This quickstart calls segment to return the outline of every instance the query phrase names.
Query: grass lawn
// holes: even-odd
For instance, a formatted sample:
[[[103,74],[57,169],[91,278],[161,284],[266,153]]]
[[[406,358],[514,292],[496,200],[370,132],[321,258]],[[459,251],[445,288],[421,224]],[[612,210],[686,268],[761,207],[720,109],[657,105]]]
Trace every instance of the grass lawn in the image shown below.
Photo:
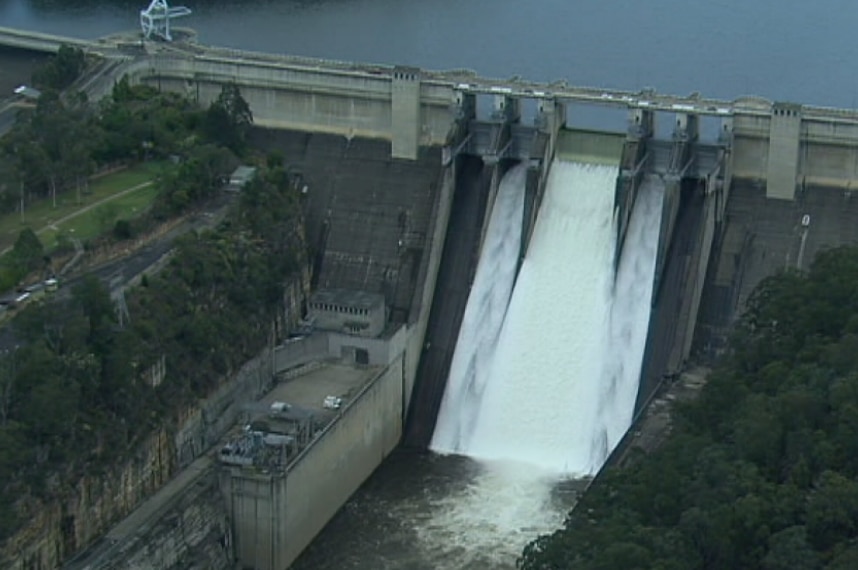
[[[132,219],[145,212],[154,200],[157,194],[157,190],[154,184],[150,184],[97,206],[63,222],[57,224],[38,234],[39,238],[48,252],[57,245],[56,240],[58,235],[63,234],[70,238],[75,237],[82,241],[92,238],[112,230],[116,221],[120,219]]]
[[[116,199],[100,204],[81,214],[56,225],[57,230],[50,227],[56,221],[70,216],[118,193],[153,180],[163,164],[159,161],[135,165],[122,171],[107,175],[90,183],[89,193],[81,196],[81,202],[77,203],[74,190],[64,192],[57,200],[57,208],[53,207],[51,199],[47,199],[31,205],[26,209],[23,221],[18,211],[0,217],[0,252],[12,246],[21,230],[28,227],[37,233],[48,251],[55,246],[56,236],[60,231],[83,240],[96,236],[102,232],[102,226],[106,226],[105,231],[111,229],[116,219],[129,218],[144,211],[155,197],[155,190],[152,185],[136,190]]]

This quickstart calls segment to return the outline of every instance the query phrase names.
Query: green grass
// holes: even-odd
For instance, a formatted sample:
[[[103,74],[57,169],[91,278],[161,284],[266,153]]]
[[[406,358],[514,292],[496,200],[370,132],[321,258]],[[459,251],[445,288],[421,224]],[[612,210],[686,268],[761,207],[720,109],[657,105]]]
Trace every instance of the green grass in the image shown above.
[[[0,252],[12,246],[21,230],[28,227],[34,230],[48,250],[54,248],[58,232],[65,232],[81,239],[88,239],[100,233],[110,211],[104,212],[105,207],[116,209],[116,215],[106,229],[110,230],[116,219],[133,217],[143,212],[155,198],[154,186],[145,187],[99,206],[57,225],[57,231],[49,227],[56,221],[75,214],[86,207],[133,187],[154,179],[163,164],[158,161],[136,165],[122,171],[107,175],[90,183],[89,192],[82,196],[79,204],[74,190],[64,192],[57,200],[57,208],[53,207],[50,198],[27,206],[23,221],[19,212],[14,212],[0,217]]]
[[[70,238],[74,237],[84,241],[112,230],[116,221],[120,219],[132,219],[144,213],[152,203],[157,195],[157,188],[153,185],[149,185],[131,192],[115,199],[95,207],[62,223],[56,224],[56,229],[50,228],[39,234],[40,239],[48,252],[57,245],[57,237],[62,234]]]

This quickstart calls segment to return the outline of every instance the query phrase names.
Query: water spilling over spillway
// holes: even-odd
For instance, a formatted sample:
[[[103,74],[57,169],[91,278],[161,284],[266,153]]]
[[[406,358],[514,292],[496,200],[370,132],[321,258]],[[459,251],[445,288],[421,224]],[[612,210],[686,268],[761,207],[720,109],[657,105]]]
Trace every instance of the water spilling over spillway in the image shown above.
[[[515,169],[503,180],[466,310],[432,447],[435,451],[459,453],[485,460],[507,460],[534,465],[542,472],[562,476],[590,475],[598,470],[631,421],[647,333],[663,189],[653,177],[641,189],[616,277],[613,269],[616,235],[613,205],[617,168],[556,161],[553,165],[533,236],[511,298],[509,294],[518,252],[521,219],[520,208],[522,169]]]
[[[449,453],[466,453],[476,416],[473,412],[479,407],[512,291],[520,252],[526,166],[516,166],[505,175],[500,184],[487,228],[476,272],[463,318],[446,388],[431,445],[433,450]]]
[[[525,263],[517,281],[513,275],[518,262],[524,191],[524,170],[515,167],[507,174],[498,190],[463,320],[432,445],[440,454],[394,454],[327,529],[329,536],[298,568],[317,570],[513,570],[524,546],[539,535],[557,530],[585,484],[573,476],[594,470],[628,425],[633,410],[648,324],[663,191],[656,177],[645,182],[638,196],[616,277],[612,273],[614,245],[613,195],[617,169],[555,162]]]

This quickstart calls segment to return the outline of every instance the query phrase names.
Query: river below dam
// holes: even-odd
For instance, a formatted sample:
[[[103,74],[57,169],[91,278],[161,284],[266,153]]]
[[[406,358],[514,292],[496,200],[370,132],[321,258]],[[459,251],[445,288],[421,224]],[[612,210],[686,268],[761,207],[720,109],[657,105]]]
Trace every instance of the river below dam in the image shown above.
[[[293,570],[502,570],[514,568],[514,562],[522,547],[540,528],[520,525],[523,520],[555,526],[562,523],[555,514],[567,510],[586,483],[572,480],[550,486],[547,505],[542,501],[543,488],[533,485],[527,474],[513,470],[501,472],[463,456],[395,452],[332,520],[321,534],[292,566]],[[485,506],[491,500],[497,508],[486,510]],[[534,499],[526,513],[520,509]],[[510,537],[522,537],[511,542]]]
[[[518,76],[545,81],[565,79],[571,84],[637,89],[653,87],[662,92],[729,98],[753,94],[772,99],[853,108],[858,97],[858,76],[845,71],[857,53],[852,24],[858,17],[858,5],[842,0],[801,1],[787,0],[774,4],[741,0],[625,2],[618,0],[467,0],[212,0],[205,2],[183,1],[195,12],[179,24],[196,29],[200,42],[252,50],[443,69],[464,68],[497,78]],[[396,452],[381,466],[292,567],[298,570],[511,569],[525,542],[562,523],[562,516],[585,484],[582,479],[562,478],[540,487],[514,467],[500,470],[464,456]],[[138,11],[148,2],[137,0],[0,0],[0,25],[86,38],[95,38],[138,27]],[[491,517],[479,507],[494,504]],[[530,503],[540,511],[517,510]],[[572,108],[570,122],[580,120]]]

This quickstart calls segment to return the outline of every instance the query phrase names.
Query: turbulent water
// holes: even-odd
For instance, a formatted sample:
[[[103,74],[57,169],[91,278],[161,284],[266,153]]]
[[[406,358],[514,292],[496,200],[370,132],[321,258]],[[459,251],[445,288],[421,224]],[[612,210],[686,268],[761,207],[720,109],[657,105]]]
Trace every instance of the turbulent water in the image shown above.
[[[627,429],[632,416],[647,335],[663,192],[659,178],[646,178],[632,216],[623,253],[615,275],[616,226],[613,205],[617,168],[556,161],[553,165],[526,259],[515,282],[521,224],[520,196],[524,181],[521,169],[510,172],[501,185],[465,314],[432,447],[438,452],[462,454],[478,460],[479,469],[461,489],[429,502],[429,513],[415,528],[420,544],[449,545],[439,549],[439,568],[471,567],[510,568],[522,547],[539,534],[560,526],[567,506],[557,502],[556,491],[563,481],[595,473]]]
[[[475,415],[471,412],[478,407],[488,378],[489,367],[494,357],[496,345],[512,291],[520,252],[526,166],[520,164],[505,175],[500,184],[491,214],[467,306],[464,314],[444,396],[430,448],[436,451],[447,453],[465,452],[468,448]]]
[[[597,438],[606,442],[605,453],[614,448],[630,425],[636,399],[647,335],[654,281],[654,276],[664,193],[664,184],[658,176],[646,176],[640,190],[629,226],[615,281],[608,328],[608,350],[605,356],[599,391],[597,426],[604,430]],[[600,467],[606,457],[596,457],[596,462]]]
[[[605,442],[597,437],[603,427],[596,424],[599,389],[604,358],[612,288],[614,247],[613,200],[617,168],[554,162],[528,252],[520,273],[489,373],[491,379],[480,403],[474,435],[466,453],[475,458],[526,462],[557,475],[586,475],[594,471],[598,457],[604,455]]]

